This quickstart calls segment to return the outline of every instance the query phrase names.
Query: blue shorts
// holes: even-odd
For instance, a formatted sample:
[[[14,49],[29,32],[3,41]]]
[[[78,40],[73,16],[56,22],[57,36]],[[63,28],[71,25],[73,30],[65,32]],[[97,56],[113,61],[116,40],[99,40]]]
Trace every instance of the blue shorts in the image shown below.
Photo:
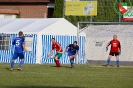
[[[77,53],[74,53],[68,52],[68,56],[72,56],[76,54]]]
[[[22,53],[14,53],[13,57],[11,58],[14,60],[18,58],[19,56],[19,59],[24,59],[24,54]]]

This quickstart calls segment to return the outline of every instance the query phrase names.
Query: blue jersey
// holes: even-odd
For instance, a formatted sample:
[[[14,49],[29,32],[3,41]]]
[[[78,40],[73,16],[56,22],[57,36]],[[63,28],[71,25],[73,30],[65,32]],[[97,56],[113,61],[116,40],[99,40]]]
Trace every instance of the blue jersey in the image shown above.
[[[69,47],[68,52],[72,54],[76,54],[78,52],[79,48],[79,46],[77,44],[74,48],[74,44],[71,44],[67,47]]]
[[[12,43],[14,46],[15,44],[15,51],[13,52],[18,53],[23,53],[23,46],[22,46],[24,43],[24,38],[22,37],[16,37]]]

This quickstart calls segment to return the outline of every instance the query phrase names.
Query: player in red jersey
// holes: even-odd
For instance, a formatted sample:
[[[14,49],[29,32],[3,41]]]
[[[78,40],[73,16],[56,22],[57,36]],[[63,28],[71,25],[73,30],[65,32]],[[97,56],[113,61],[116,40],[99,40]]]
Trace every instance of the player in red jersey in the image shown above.
[[[107,64],[107,66],[110,62],[111,57],[115,55],[116,57],[116,63],[118,68],[119,66],[119,56],[121,53],[121,45],[119,40],[117,40],[117,35],[114,35],[113,38],[113,40],[112,40],[108,43],[106,47],[106,52],[108,50],[108,46],[111,45],[111,47],[110,52],[108,57]]]
[[[52,38],[52,49],[49,55],[50,57],[53,53],[55,48],[56,50],[56,54],[54,58],[55,62],[57,67],[60,67],[60,61],[59,60],[62,55],[63,50],[62,50],[61,46],[57,41],[56,43],[55,38]]]

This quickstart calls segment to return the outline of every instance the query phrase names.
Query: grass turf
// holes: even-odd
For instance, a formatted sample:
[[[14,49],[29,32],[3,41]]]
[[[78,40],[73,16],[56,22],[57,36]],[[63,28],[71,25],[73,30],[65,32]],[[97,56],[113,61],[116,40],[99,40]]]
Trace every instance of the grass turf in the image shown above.
[[[54,67],[55,65],[43,64],[39,65],[37,63],[36,65],[26,64],[23,65],[23,71],[17,71],[17,64],[15,64],[15,70],[13,71],[9,71],[10,64],[0,64],[0,88],[133,88],[133,67],[128,67],[122,66],[118,68],[116,67],[110,66],[112,67],[105,67],[101,65],[88,65],[90,64],[84,65],[76,65],[75,68],[70,68],[70,66],[68,65],[63,65],[60,68]]]

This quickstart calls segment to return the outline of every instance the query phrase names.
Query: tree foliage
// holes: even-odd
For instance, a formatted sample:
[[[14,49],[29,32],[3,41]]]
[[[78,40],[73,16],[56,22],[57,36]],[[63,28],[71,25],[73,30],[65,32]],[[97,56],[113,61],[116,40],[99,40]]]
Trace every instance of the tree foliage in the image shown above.
[[[119,16],[114,10],[114,4],[115,0],[97,0],[98,2],[97,12],[97,16],[92,16],[93,20],[91,21],[96,22],[118,22],[119,20]],[[55,8],[53,17],[58,18],[64,17],[63,16],[64,1],[65,0],[56,0],[55,4]],[[66,19],[75,25],[76,25],[78,21],[85,21],[89,22],[90,20],[90,16],[65,16]],[[129,0],[121,0],[121,2],[127,2],[129,5]],[[119,7],[117,5],[116,4],[115,8]],[[130,1],[133,3],[133,1],[131,0]],[[116,0],[118,1],[120,0]],[[122,20],[122,17],[121,18]]]

